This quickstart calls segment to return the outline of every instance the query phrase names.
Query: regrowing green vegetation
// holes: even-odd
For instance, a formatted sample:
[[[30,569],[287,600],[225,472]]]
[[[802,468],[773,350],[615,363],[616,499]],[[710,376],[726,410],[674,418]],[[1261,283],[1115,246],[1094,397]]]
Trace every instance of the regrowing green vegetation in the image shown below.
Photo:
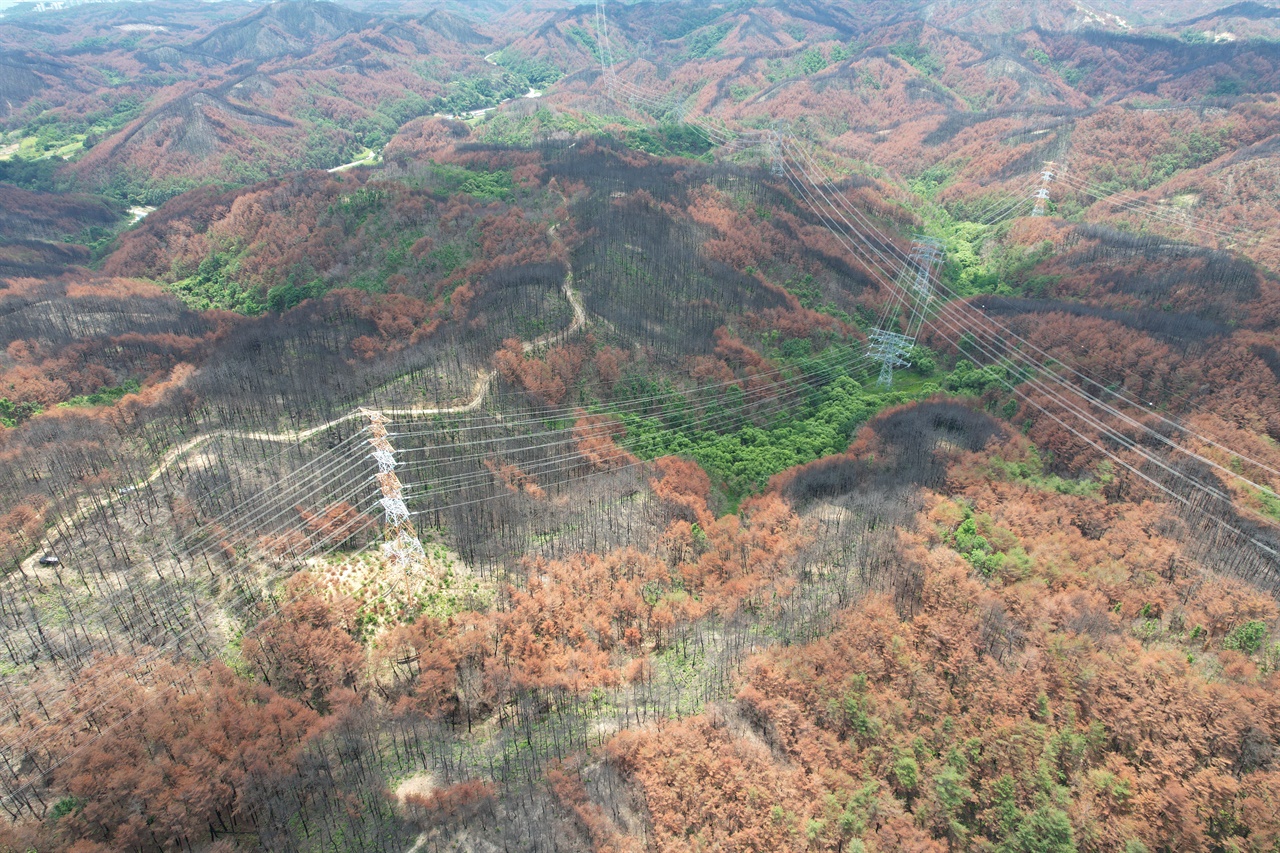
[[[893,45],[889,49],[890,54],[903,60],[922,73],[929,76],[940,76],[944,68],[943,62],[925,46],[918,42],[908,42]]]
[[[563,72],[553,64],[544,60],[535,60],[511,50],[504,50],[495,55],[492,60],[498,65],[506,69],[518,79],[522,79],[532,88],[539,90],[563,77]]]
[[[998,368],[976,369],[962,358],[949,373],[935,376],[935,356],[923,347],[916,347],[911,356],[914,368],[897,372],[891,388],[881,388],[875,381],[876,365],[867,366],[859,348],[835,343],[816,355],[787,358],[778,351],[770,355],[813,386],[792,405],[772,405],[776,412],[762,425],[746,422],[747,394],[736,385],[706,393],[661,413],[627,413],[621,417],[627,431],[622,444],[642,459],[678,454],[695,459],[723,489],[732,504],[762,489],[772,475],[817,458],[845,451],[856,430],[885,408],[925,399],[946,390],[960,396],[977,396],[1004,383],[1004,372]],[[665,391],[655,385],[627,389],[627,395],[651,396]]]
[[[685,40],[685,50],[688,56],[693,59],[704,58],[713,55],[717,52],[717,47],[732,29],[732,24],[727,22],[719,25],[707,27],[691,34]]]
[[[43,407],[36,403],[28,401],[15,403],[6,397],[0,397],[0,426],[7,428],[13,428],[43,411]]]
[[[1042,48],[1033,48],[1028,51],[1027,56],[1034,61],[1051,69],[1070,85],[1074,86],[1081,82],[1088,73],[1086,68],[1074,67],[1065,63],[1054,61]]]
[[[452,163],[423,163],[417,176],[406,184],[372,182],[334,193],[324,209],[308,211],[314,222],[336,225],[347,236],[346,251],[360,253],[361,263],[343,263],[327,275],[315,269],[316,255],[282,269],[269,270],[266,278],[256,252],[262,245],[264,234],[248,234],[222,241],[203,259],[173,264],[165,286],[195,310],[222,309],[250,315],[291,309],[305,300],[320,297],[332,289],[346,287],[379,293],[388,291],[388,279],[396,275],[435,280],[448,276],[472,257],[479,237],[474,225],[464,229],[465,239],[433,245],[428,252],[410,251],[431,225],[419,223],[407,229],[397,223],[397,206],[404,197],[414,196],[425,206],[455,196],[469,203],[511,202],[517,190],[510,169],[467,168]],[[246,273],[241,266],[248,258],[255,273]],[[293,216],[303,215],[297,212],[280,216],[282,226]],[[337,247],[327,246],[325,252],[335,252],[335,260],[342,254]]]
[[[117,95],[113,97],[108,93],[103,93],[102,98],[104,105],[101,109],[76,117],[69,117],[60,111],[43,112],[22,127],[0,135],[0,145],[17,143],[17,148],[11,156],[18,160],[36,160],[52,158],[69,158],[93,146],[104,137],[119,130],[142,113],[143,101],[136,95]],[[1,174],[0,179],[9,179]]]
[[[837,43],[828,46],[816,45],[809,47],[793,59],[771,59],[766,62],[764,77],[771,82],[777,82],[796,77],[809,76],[820,73],[831,66],[845,61],[855,56],[864,49],[866,43],[854,41],[847,44]],[[797,38],[803,38],[802,31]]]
[[[1046,471],[1045,461],[1039,451],[1033,446],[1029,450],[1026,458],[1019,461],[1009,461],[997,458],[992,459],[993,474],[1008,480],[1025,484],[1044,491],[1067,495],[1098,495],[1103,487],[1113,480],[1112,463],[1108,459],[1099,464],[1093,477],[1082,479],[1068,479]]]
[[[98,406],[112,405],[128,394],[138,392],[141,388],[140,382],[133,378],[113,387],[103,387],[93,393],[74,397],[58,405],[62,407]]]
[[[623,138],[629,146],[656,156],[673,156],[698,157],[707,154],[712,146],[705,135],[686,124],[674,123],[661,123],[649,128],[639,128],[627,131]]]
[[[504,70],[500,70],[489,76],[475,75],[450,81],[446,86],[444,94],[435,97],[429,102],[427,111],[449,114],[460,114],[495,106],[501,102],[523,96],[531,88],[535,88],[528,77]],[[539,72],[540,78],[547,72]]]
[[[236,282],[237,260],[232,252],[215,252],[202,261],[193,274],[172,283],[169,287],[185,304],[196,310],[222,309],[250,315],[261,313],[265,309],[255,294]]]
[[[487,171],[470,169],[449,164],[432,164],[431,170],[444,192],[451,194],[461,192],[482,200],[506,200],[511,197],[514,186],[511,173],[503,170]]]

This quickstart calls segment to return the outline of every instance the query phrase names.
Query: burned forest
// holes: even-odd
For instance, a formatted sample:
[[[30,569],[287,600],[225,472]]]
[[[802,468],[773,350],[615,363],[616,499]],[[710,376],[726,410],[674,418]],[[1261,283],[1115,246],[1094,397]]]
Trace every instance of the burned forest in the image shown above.
[[[428,851],[1154,853],[1280,850],[1280,151],[1280,13],[1265,4],[1137,0],[616,2],[373,0],[0,2],[0,853]]]

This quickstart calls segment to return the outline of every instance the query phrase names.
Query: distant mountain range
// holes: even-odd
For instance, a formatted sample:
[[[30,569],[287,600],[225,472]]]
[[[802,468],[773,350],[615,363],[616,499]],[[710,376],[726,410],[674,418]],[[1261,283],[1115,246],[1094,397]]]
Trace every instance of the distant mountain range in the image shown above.
[[[123,179],[165,194],[208,178],[245,184],[300,168],[333,167],[386,144],[409,120],[436,112],[464,112],[490,107],[535,87],[528,74],[565,77],[545,103],[590,111],[599,107],[591,88],[599,61],[593,7],[546,2],[465,4],[360,2],[344,5],[317,0],[196,4],[160,1],[90,5],[41,15],[28,6],[0,21],[0,121],[13,145],[29,144],[74,160],[64,169],[92,187]],[[618,76],[638,90],[684,99],[685,107],[733,123],[756,124],[780,119],[812,121],[850,155],[908,170],[984,133],[1007,134],[1010,111],[1060,116],[1138,97],[1183,104],[1271,90],[1280,68],[1278,9],[1251,1],[1223,6],[1199,0],[1172,3],[1057,0],[943,0],[937,2],[781,0],[759,3],[739,1],[707,5],[674,2],[613,4],[608,13]]]

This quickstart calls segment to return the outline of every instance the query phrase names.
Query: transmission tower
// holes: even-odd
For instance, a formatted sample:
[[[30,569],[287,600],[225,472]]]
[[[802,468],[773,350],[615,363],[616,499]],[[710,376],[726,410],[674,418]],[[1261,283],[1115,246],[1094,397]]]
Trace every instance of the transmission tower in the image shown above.
[[[779,120],[768,133],[766,145],[766,152],[770,160],[772,176],[779,178],[784,177],[786,173],[784,166],[784,148],[783,144],[784,134],[788,133],[788,129]]]
[[[414,530],[408,509],[403,498],[403,486],[395,472],[396,464],[394,448],[389,441],[385,418],[379,413],[367,410],[362,410],[370,423],[371,437],[368,442],[373,448],[373,456],[378,467],[377,479],[382,495],[380,502],[384,511],[384,533],[386,540],[382,548],[392,566],[404,570],[414,563],[425,561],[425,551]]]
[[[605,7],[605,0],[596,0],[595,7],[595,22],[597,37],[597,47],[609,98],[614,100],[616,79],[608,33],[607,17]]]
[[[782,178],[785,174],[782,158],[782,148],[780,136],[776,130],[770,132],[767,144],[767,153],[771,163],[772,176]]]
[[[893,369],[910,366],[906,356],[915,342],[913,337],[885,329],[875,329],[869,335],[870,344],[868,352],[872,360],[880,362],[881,368],[877,384],[887,387],[891,385]]]
[[[1049,187],[1056,175],[1056,164],[1050,160],[1045,165],[1040,177],[1040,185],[1034,194],[1035,204],[1031,216],[1039,217],[1045,215],[1047,204],[1050,198]]]
[[[920,237],[913,242],[907,261],[898,277],[897,284],[898,301],[885,320],[886,328],[875,329],[869,336],[868,355],[881,366],[878,383],[887,388],[892,382],[893,369],[910,366],[907,356],[914,345],[934,296],[932,279],[943,258],[943,244],[934,238]],[[895,332],[886,327],[895,319],[897,303],[904,305],[909,312],[904,332]]]
[[[923,311],[933,299],[933,289],[931,285],[931,276],[935,268],[942,258],[944,245],[936,238],[922,237],[914,240],[909,255],[909,263],[904,269],[902,276],[905,285],[909,280],[909,285],[916,298],[919,309],[918,320],[912,333],[918,331],[919,325],[923,320]]]
[[[682,98],[676,98],[673,106],[670,112],[671,118],[677,123],[681,124],[685,123],[688,115],[690,102],[693,98],[692,94]]]

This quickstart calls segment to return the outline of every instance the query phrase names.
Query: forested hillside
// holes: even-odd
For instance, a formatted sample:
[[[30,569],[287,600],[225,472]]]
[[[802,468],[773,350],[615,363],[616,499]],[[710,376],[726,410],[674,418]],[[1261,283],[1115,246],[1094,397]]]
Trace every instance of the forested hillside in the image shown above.
[[[1037,1],[512,3],[153,2],[17,7],[0,21],[0,851],[384,851],[1274,851],[1280,849],[1280,247],[1273,218],[1280,201],[1280,12],[1262,4]]]

